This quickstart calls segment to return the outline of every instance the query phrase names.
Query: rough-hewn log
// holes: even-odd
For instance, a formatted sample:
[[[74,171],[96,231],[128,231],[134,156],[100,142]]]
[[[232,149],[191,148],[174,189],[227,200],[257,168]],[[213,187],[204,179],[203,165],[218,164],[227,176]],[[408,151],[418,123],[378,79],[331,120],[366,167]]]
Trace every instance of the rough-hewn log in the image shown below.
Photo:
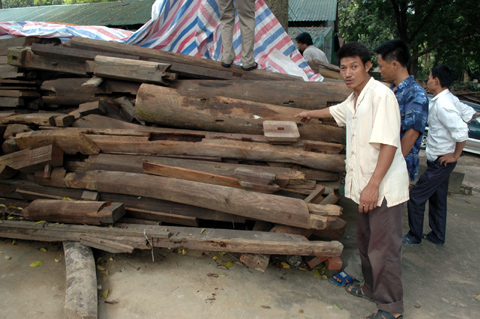
[[[54,145],[47,145],[34,148],[35,149],[27,149],[20,151],[1,156],[0,157],[0,164],[26,173],[32,173],[43,168],[43,166],[48,164],[55,167],[63,165],[63,151]]]
[[[91,201],[73,201],[55,200],[39,199],[33,201],[30,205],[23,210],[23,214],[26,219],[38,221],[43,220],[53,222],[58,222],[78,224],[88,224],[92,225],[111,224],[115,222],[125,214],[125,210],[122,203],[118,203]]]
[[[312,82],[300,81],[296,82],[262,81],[226,81],[204,80],[177,80],[169,86],[183,92],[187,92],[193,96],[221,96],[255,102],[272,104],[297,108],[310,109],[315,109],[324,108],[342,102],[351,94],[351,90],[346,87],[343,81],[333,82]]]
[[[171,127],[235,133],[262,134],[263,130],[263,121],[267,120],[288,121],[297,121],[301,138],[304,139],[340,143],[345,144],[345,130],[339,127],[312,122],[307,125],[293,117],[303,109],[253,102],[217,96],[193,96],[187,92],[182,92],[175,89],[147,84],[142,84],[137,94],[136,107],[136,118],[146,122],[159,124]]]

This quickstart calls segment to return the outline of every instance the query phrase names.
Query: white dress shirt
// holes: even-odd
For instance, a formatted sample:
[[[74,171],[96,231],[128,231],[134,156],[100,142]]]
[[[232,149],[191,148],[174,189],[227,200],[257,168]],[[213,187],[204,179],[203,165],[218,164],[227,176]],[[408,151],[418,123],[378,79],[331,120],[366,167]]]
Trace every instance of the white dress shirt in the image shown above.
[[[464,122],[470,122],[473,116],[476,112],[475,109],[466,104],[462,102],[452,93],[447,89],[449,97],[453,100],[456,107],[459,112],[461,117]]]
[[[449,90],[444,90],[433,98],[429,104],[429,116],[428,121],[429,125],[429,129],[427,137],[426,150],[427,159],[434,162],[439,156],[454,153],[456,147],[456,143],[466,141],[468,138],[468,127],[462,118],[459,110],[457,109],[455,97]]]
[[[397,148],[391,165],[380,184],[377,205],[380,206],[385,198],[389,208],[409,200],[409,179],[406,164],[401,150],[400,137],[400,114],[397,100],[393,92],[385,85],[371,78],[360,94],[355,108],[355,97],[353,93],[343,103],[330,107],[330,112],[339,126],[346,126],[347,137],[346,152],[346,163],[345,196],[359,204],[360,194],[368,183],[376,167],[381,144],[391,145]]]
[[[303,56],[306,61],[310,61],[315,59],[321,61],[319,62],[329,63],[328,59],[326,55],[323,51],[312,45],[310,45],[304,50],[303,55]]]

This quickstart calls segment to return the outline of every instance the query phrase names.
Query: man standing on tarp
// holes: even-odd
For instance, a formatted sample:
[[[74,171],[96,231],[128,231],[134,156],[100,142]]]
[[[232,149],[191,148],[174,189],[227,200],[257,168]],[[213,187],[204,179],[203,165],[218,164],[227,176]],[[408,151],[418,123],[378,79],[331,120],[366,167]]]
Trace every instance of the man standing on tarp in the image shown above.
[[[235,6],[239,16],[242,47],[242,56],[241,54],[242,70],[249,71],[255,69],[259,66],[255,61],[254,51],[255,29],[255,0],[219,0],[218,3],[221,16],[222,34],[222,41],[223,49],[221,66],[229,68],[235,60],[235,52],[233,44],[233,37],[235,21]]]

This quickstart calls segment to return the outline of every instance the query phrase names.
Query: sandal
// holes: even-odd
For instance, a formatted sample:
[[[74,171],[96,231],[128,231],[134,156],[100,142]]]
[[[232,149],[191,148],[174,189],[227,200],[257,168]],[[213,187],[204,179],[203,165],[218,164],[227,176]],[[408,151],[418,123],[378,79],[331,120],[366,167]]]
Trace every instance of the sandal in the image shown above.
[[[421,241],[415,241],[415,239],[409,234],[407,234],[403,237],[402,242],[405,245],[420,245]]]
[[[437,242],[432,238],[432,237],[431,233],[428,234],[424,233],[422,235],[423,239],[425,239],[439,246],[443,246],[445,244]]]
[[[348,293],[353,295],[357,297],[363,298],[373,302],[374,301],[373,298],[367,296],[364,292],[362,287],[354,285],[349,285],[345,287],[345,289]]]
[[[401,315],[398,317],[397,318],[395,317],[390,313],[380,310],[377,312],[365,318],[368,319],[403,319],[403,315]]]
[[[342,270],[342,271],[339,272],[333,275],[329,280],[331,283],[335,285],[340,287],[344,287],[350,284],[356,283],[358,281],[349,275],[349,274]]]
[[[255,64],[249,67],[246,67],[242,66],[241,69],[245,71],[248,71],[253,70],[258,68],[258,63],[255,62]]]

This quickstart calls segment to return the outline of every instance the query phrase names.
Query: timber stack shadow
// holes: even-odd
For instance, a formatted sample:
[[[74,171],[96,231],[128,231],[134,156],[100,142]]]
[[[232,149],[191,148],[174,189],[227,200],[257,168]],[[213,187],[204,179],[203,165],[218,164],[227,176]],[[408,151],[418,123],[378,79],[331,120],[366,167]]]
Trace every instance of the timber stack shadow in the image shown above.
[[[323,108],[342,101],[351,93],[340,80],[328,79],[321,83],[306,82],[297,77],[260,70],[246,71],[235,65],[228,69],[221,67],[220,62],[135,46],[82,38],[72,38],[63,44],[57,39],[19,37],[0,40],[0,126],[3,138],[0,168],[0,237],[54,242],[75,241],[90,247],[114,253],[130,253],[135,249],[149,249],[156,247],[239,253],[241,263],[263,272],[269,264],[270,256],[304,256],[304,262],[312,268],[324,262],[331,271],[341,268],[342,244],[337,241],[345,231],[345,221],[341,219],[342,208],[338,206],[340,182],[344,171],[345,131],[333,122],[295,123],[294,115],[304,109]],[[300,137],[281,139],[264,135],[266,121],[298,130]]]

